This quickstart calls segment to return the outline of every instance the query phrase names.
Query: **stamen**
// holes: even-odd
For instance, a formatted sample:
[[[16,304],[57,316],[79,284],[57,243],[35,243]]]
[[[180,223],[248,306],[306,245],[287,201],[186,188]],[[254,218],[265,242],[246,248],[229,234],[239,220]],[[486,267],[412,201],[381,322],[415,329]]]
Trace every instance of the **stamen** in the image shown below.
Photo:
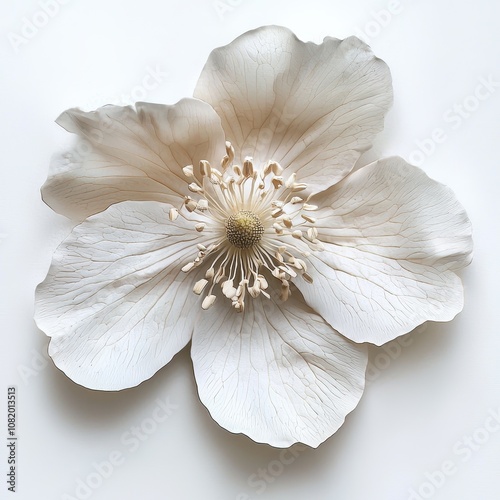
[[[307,231],[307,237],[310,241],[314,241],[317,237],[318,235],[318,231],[317,229],[313,227],[314,228],[309,228]]]
[[[205,211],[208,209],[209,205],[207,200],[205,199],[200,199],[198,202],[197,209],[201,211]]]
[[[202,309],[206,310],[210,308],[212,306],[216,299],[216,296],[212,294],[211,295],[207,295],[204,299],[202,303]]]
[[[283,186],[283,178],[279,176],[275,176],[272,180],[272,183],[275,189],[277,190]]]
[[[171,221],[175,221],[177,218],[179,214],[178,210],[175,208],[171,208],[169,211],[169,220]]]
[[[181,268],[182,271],[186,273],[190,271],[195,265],[194,262],[189,262]]]
[[[212,169],[210,164],[209,162],[205,160],[201,160],[200,163],[200,172],[203,177],[211,177],[212,173]]]
[[[272,171],[275,176],[279,176],[282,174],[283,170],[283,169],[279,163],[274,161],[272,161],[270,165]]]
[[[184,204],[186,208],[189,212],[193,212],[197,207],[197,202],[189,197],[187,197],[184,202]]]
[[[296,177],[296,173],[292,173],[285,183],[285,187],[288,189],[292,187],[295,183]]]
[[[193,292],[198,295],[200,295],[201,294],[208,283],[208,280],[206,279],[200,279],[200,280],[196,282],[193,288]]]
[[[283,234],[284,232],[284,228],[278,223],[273,223],[273,227],[275,230],[277,234]]]
[[[192,183],[188,185],[188,189],[192,192],[196,193],[200,193],[204,191],[203,190],[198,184],[193,182],[194,183]]]
[[[234,160],[235,153],[234,149],[229,141],[227,141],[226,144],[226,154],[222,160],[221,163],[221,167],[223,171],[230,165],[231,165],[233,160]]]
[[[193,165],[188,165],[182,168],[183,172],[186,177],[190,178],[194,177],[194,169]]]
[[[182,267],[182,272],[188,272],[210,260],[205,276],[194,284],[193,293],[205,296],[202,301],[202,309],[209,309],[216,300],[216,286],[238,312],[244,311],[246,295],[255,298],[262,294],[266,299],[271,297],[265,290],[270,286],[262,273],[266,271],[279,281],[282,301],[290,297],[290,280],[301,276],[309,284],[314,280],[307,272],[307,262],[300,258],[310,253],[296,249],[293,242],[277,246],[276,237],[303,240],[312,251],[321,251],[324,247],[318,239],[318,230],[305,224],[315,224],[316,219],[304,212],[318,210],[317,206],[308,203],[311,196],[304,199],[294,194],[307,189],[307,184],[297,182],[296,172],[284,179],[281,164],[271,160],[261,170],[255,167],[252,157],[245,157],[242,166],[233,164],[235,153],[231,144],[226,142],[226,154],[220,162],[220,170],[212,167],[208,161],[201,160],[196,175],[191,164],[183,168],[183,173],[188,179],[188,188],[196,199],[186,196],[183,205],[188,212],[201,211],[211,222],[194,224],[194,229],[199,233],[205,232],[211,239],[209,244],[197,243],[197,256]],[[180,213],[173,207],[169,212],[169,220],[174,221]]]
[[[308,222],[314,224],[316,221],[316,219],[305,214],[301,214],[301,217]]]
[[[303,210],[308,211],[314,211],[318,209],[318,207],[317,205],[313,205],[305,203],[304,203],[302,207]]]
[[[230,299],[232,299],[236,294],[237,290],[233,285],[233,280],[231,279],[225,281],[222,286],[222,291],[225,296]]]
[[[252,159],[251,157],[246,157],[243,166],[243,170],[242,172],[244,177],[249,178],[253,176],[254,172],[253,166]]]

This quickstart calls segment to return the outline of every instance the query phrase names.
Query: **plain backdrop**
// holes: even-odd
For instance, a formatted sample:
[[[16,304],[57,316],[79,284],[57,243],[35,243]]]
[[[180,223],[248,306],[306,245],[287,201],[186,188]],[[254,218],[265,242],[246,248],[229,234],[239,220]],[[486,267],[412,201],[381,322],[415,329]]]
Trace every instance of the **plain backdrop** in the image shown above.
[[[0,142],[0,292],[1,370],[0,403],[0,497],[22,500],[120,499],[171,500],[420,500],[493,500],[500,497],[500,449],[499,220],[500,4],[494,0],[373,0],[221,0],[171,1],[89,0],[6,0],[0,17],[1,95]],[[408,337],[371,351],[366,395],[338,433],[315,450],[296,447],[287,453],[227,432],[214,423],[198,399],[188,350],[184,350],[165,368],[138,387],[117,393],[95,393],[76,385],[46,359],[47,340],[32,321],[34,288],[45,276],[54,250],[73,225],[52,211],[40,201],[39,189],[46,177],[50,155],[66,142],[68,135],[53,122],[60,112],[74,105],[89,110],[106,103],[127,104],[141,100],[170,104],[191,93],[210,50],[226,43],[247,30],[267,23],[289,26],[301,39],[321,42],[324,36],[343,38],[353,33],[365,39],[392,70],[395,99],[383,132],[361,162],[396,153],[420,166],[432,177],[450,186],[466,208],[474,225],[475,253],[473,264],[462,273],[466,292],[465,310],[451,323],[426,325]],[[6,491],[7,386],[18,387],[18,471],[16,495]]]

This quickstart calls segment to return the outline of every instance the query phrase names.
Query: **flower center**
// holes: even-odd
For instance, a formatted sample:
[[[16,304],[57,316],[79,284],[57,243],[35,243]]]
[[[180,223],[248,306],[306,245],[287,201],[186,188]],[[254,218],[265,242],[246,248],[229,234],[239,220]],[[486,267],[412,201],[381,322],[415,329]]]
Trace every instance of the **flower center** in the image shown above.
[[[227,239],[232,245],[238,248],[250,248],[260,241],[264,232],[264,227],[258,216],[252,212],[247,210],[241,210],[227,219],[225,224]]]
[[[290,296],[290,281],[299,276],[307,282],[312,283],[313,279],[307,272],[307,264],[301,257],[310,255],[303,245],[314,251],[321,251],[323,247],[315,226],[316,219],[309,214],[319,208],[309,203],[310,195],[304,199],[299,195],[307,188],[306,184],[297,182],[295,172],[283,178],[283,169],[277,162],[270,160],[259,169],[254,167],[252,158],[246,156],[242,166],[234,164],[234,150],[230,143],[226,143],[226,154],[220,164],[220,169],[212,166],[207,160],[201,160],[198,167],[189,164],[183,168],[183,173],[189,181],[188,188],[198,199],[186,196],[180,209],[171,208],[169,215],[171,220],[175,220],[183,206],[188,212],[200,212],[206,221],[195,224],[194,229],[201,234],[204,243],[197,243],[197,256],[181,268],[184,273],[205,264],[208,268],[204,276],[194,284],[193,292],[199,295],[205,294],[202,304],[203,310],[211,307],[216,298],[215,289],[220,287],[222,294],[232,302],[232,306],[240,313],[245,308],[245,296],[270,298],[270,293],[279,292],[282,301]],[[274,278],[279,284],[268,291],[268,277]]]

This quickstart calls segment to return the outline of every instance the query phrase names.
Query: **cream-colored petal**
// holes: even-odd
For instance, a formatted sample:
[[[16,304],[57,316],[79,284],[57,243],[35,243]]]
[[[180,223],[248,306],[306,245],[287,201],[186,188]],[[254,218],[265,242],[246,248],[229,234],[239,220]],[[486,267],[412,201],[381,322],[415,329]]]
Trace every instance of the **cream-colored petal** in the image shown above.
[[[290,299],[282,304],[272,296],[271,301],[262,297],[248,300],[244,313],[238,313],[223,300],[217,300],[210,310],[203,312],[195,326],[192,343],[192,357],[200,398],[215,420],[223,427],[232,432],[245,434],[257,442],[265,442],[277,447],[287,447],[297,442],[316,447],[333,434],[343,423],[346,415],[355,408],[363,392],[367,355],[365,347],[353,344],[337,333],[318,315],[305,304],[296,288]]]
[[[472,257],[472,228],[466,212],[449,188],[429,178],[422,170],[407,163],[400,157],[392,157],[375,162],[353,173],[338,184],[312,198],[311,203],[323,208],[314,214],[320,239],[338,245],[355,248],[361,251],[398,260],[405,260],[442,269],[458,269],[468,265]]]
[[[429,254],[427,258],[405,259],[403,250],[398,257],[398,234],[394,238],[394,248],[388,252],[390,238],[386,239],[383,247],[375,247],[377,251],[358,242],[359,246],[345,246],[334,240],[323,243],[323,250],[307,253],[308,273],[313,280],[312,285],[299,278],[294,280],[310,306],[320,314],[338,331],[355,342],[369,342],[380,345],[408,332],[425,321],[450,321],[463,309],[463,287],[460,279],[450,268],[455,261],[455,248],[450,249],[453,259],[449,260],[446,255],[438,253],[433,259]],[[304,253],[311,251],[303,241],[294,241],[295,245]],[[433,247],[424,242],[419,249]],[[468,260],[468,253],[463,256],[463,263]],[[448,233],[444,224],[443,234]],[[385,236],[381,223],[381,235]],[[386,256],[394,252],[394,257]],[[411,256],[418,255],[410,251]],[[286,243],[282,238],[281,244]]]
[[[408,164],[400,158],[395,157],[378,161],[351,174],[337,185],[313,197],[311,203],[324,207],[315,213],[318,238],[324,242],[324,250],[310,253],[308,272],[314,281],[311,285],[300,279],[296,281],[309,305],[323,316],[340,333],[357,342],[370,342],[380,345],[410,331],[425,321],[450,321],[463,307],[463,288],[460,278],[452,271],[469,264],[472,251],[471,224],[464,210],[450,189],[426,176],[421,170]],[[302,242],[293,242],[305,251],[310,249]]]
[[[169,205],[156,202],[123,202],[113,206],[78,225],[56,251],[47,278],[37,287],[35,318],[38,327],[51,337],[49,353],[56,365],[77,383],[92,389],[117,390],[134,386],[149,378],[191,340],[199,298],[191,291],[197,275],[183,273],[180,268],[197,255],[196,245],[201,236],[191,227],[194,223],[180,216],[173,222],[169,221]]]
[[[375,57],[368,46],[354,36],[343,40],[327,38],[319,45],[301,42],[287,28],[268,26],[245,33],[231,43],[212,52],[198,82],[194,95],[211,104],[221,117],[227,139],[233,143],[240,161],[251,155],[258,163],[272,159],[282,163],[286,176],[296,171],[300,182],[308,183],[313,191],[320,191],[342,179],[352,168],[361,153],[370,147],[375,134],[382,129],[384,116],[392,102],[392,84],[389,70],[384,62]]]
[[[218,163],[225,153],[225,140],[219,117],[209,105],[195,99],[184,99],[171,106],[147,103],[137,103],[135,107],[105,106],[93,112],[84,112],[78,109],[71,109],[65,112],[56,121],[68,131],[78,135],[80,140],[72,150],[63,152],[53,158],[47,180],[42,189],[42,195],[45,202],[59,213],[81,220],[105,209],[113,203],[130,200],[151,200],[171,203],[177,206],[182,202],[181,198],[189,193],[182,168],[190,164],[197,166],[200,160]]]
[[[327,242],[322,252],[312,253],[308,259],[308,273],[314,281],[310,284],[299,278],[295,282],[303,294],[308,304],[328,321],[330,325],[348,338],[356,342],[369,342],[378,346],[410,331],[427,320],[438,321],[449,321],[463,309],[463,287],[461,281],[455,273],[449,270],[441,270],[428,265],[402,260],[392,259],[351,247],[338,246]]]

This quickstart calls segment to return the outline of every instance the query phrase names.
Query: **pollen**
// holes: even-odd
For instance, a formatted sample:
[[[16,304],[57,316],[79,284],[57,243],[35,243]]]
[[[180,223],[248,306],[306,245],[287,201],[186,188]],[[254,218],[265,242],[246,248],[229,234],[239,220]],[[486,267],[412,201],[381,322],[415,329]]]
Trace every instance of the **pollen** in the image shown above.
[[[261,221],[257,215],[250,211],[242,210],[231,216],[225,222],[226,233],[228,241],[236,248],[250,248],[260,241],[264,232],[264,227]]]

